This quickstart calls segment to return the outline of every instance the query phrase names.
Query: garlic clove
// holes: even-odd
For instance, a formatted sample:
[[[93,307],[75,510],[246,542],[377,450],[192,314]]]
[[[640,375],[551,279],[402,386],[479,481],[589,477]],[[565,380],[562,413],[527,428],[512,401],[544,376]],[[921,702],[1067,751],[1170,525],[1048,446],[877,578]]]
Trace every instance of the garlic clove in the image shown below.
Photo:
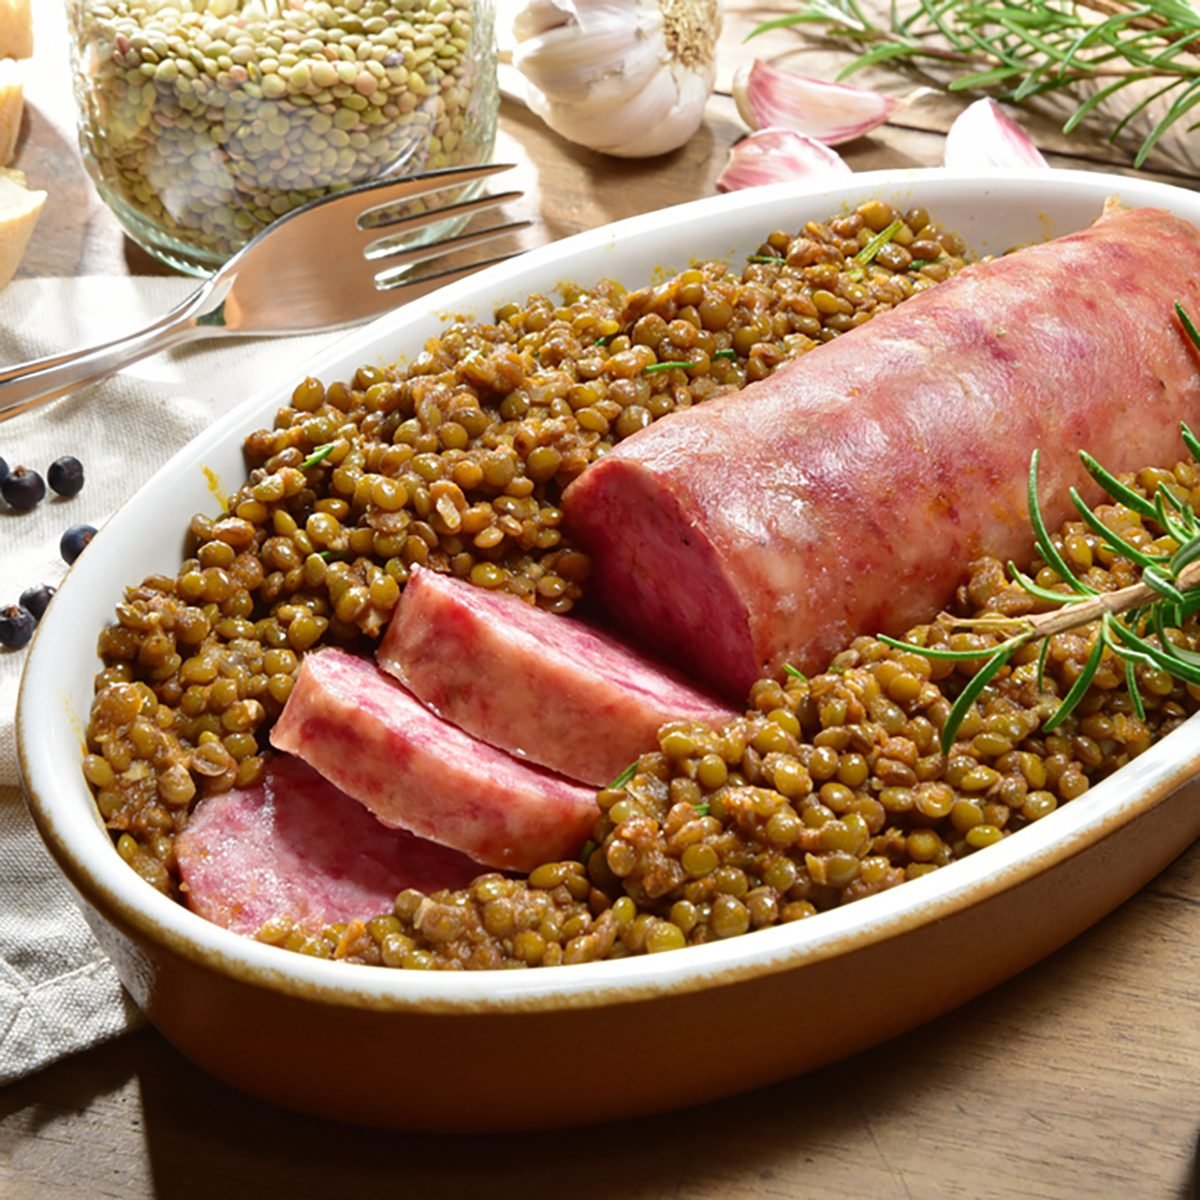
[[[565,138],[604,152],[624,156],[645,156],[664,153],[684,144],[700,125],[715,79],[714,47],[721,20],[718,0],[528,0],[513,24],[518,41],[512,61],[527,82],[528,106]]]
[[[573,16],[574,6],[569,0],[529,0],[511,18],[509,25],[516,40],[523,41],[554,28],[569,23]]]
[[[567,4],[553,5],[543,0],[535,0],[518,14],[514,26],[518,40],[512,63],[537,88],[555,103],[574,103],[586,98],[592,86],[612,78],[641,79],[658,65],[659,53],[654,34],[661,31],[661,19],[654,30],[656,13],[647,13],[640,27],[636,12],[625,11],[637,6],[602,1],[590,6]],[[559,14],[553,22],[547,12]]]
[[[1048,168],[1048,164],[1028,134],[992,98],[984,98],[971,104],[955,119],[947,133],[944,145],[943,162],[946,167],[960,169],[1036,167]]]
[[[549,103],[544,94],[530,90],[529,106],[554,130],[571,141],[618,157],[645,157],[669,152],[686,142],[700,125],[709,89],[705,82],[656,71],[647,74],[640,89],[632,92],[624,81],[604,80],[595,85],[585,99],[570,105]],[[620,131],[611,143],[605,140],[605,130]]]
[[[514,56],[514,64],[526,79],[555,104],[572,104],[586,101],[595,88],[606,84],[619,88],[638,84],[657,69],[658,56],[653,46],[644,42],[627,41],[622,34],[609,33],[584,42],[574,41],[569,38],[543,37],[527,49],[522,45]],[[609,65],[619,57],[625,66],[620,72],[614,72]]]
[[[768,128],[751,133],[732,147],[725,167],[716,181],[716,190],[725,192],[772,183],[810,178],[821,175],[851,174],[851,169],[836,151],[817,139],[790,129]]]
[[[828,82],[775,68],[758,59],[748,68],[742,67],[735,76],[732,91],[740,115],[751,129],[780,128],[792,129],[830,145],[837,145],[863,135],[887,121],[901,102],[898,98],[844,84]]]
[[[659,100],[652,114],[648,110],[639,135],[625,138],[621,143],[596,148],[612,155],[622,157],[649,157],[669,152],[685,144],[697,130],[702,122],[708,97],[712,89],[712,81],[689,72],[675,72],[675,94]],[[627,109],[626,119],[629,128],[638,128],[639,116]]]

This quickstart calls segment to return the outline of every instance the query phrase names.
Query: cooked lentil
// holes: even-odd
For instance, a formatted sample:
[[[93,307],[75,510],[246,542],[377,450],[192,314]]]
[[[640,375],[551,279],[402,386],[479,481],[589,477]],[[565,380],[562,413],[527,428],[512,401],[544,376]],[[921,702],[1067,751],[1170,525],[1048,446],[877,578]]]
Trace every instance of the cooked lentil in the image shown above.
[[[739,277],[711,262],[630,294],[611,282],[501,308],[490,325],[453,324],[408,365],[363,366],[349,382],[302,381],[274,425],[247,438],[248,479],[220,517],[192,519],[192,552],[175,577],[155,576],[130,589],[99,641],[102,658],[83,769],[121,856],[155,887],[175,892],[174,840],[196,799],[259,779],[268,729],[286,701],[303,652],[324,642],[367,650],[388,619],[414,561],[508,591],[558,613],[582,596],[589,562],[560,535],[560,490],[613,444],[661,416],[739,387],[962,268],[962,243],[915,210],[865,267],[853,258],[901,215],[873,201],[851,214],[768,237]],[[949,757],[940,753],[937,734],[974,664],[934,661],[860,637],[819,677],[759,681],[744,715],[717,732],[684,723],[668,724],[626,782],[599,793],[601,815],[583,861],[544,864],[522,880],[488,872],[462,892],[401,893],[392,911],[311,936],[280,920],[263,927],[261,940],[315,955],[415,969],[543,966],[676,948],[804,917],[919,876],[995,842],[1074,798],[1183,720],[1200,691],[1139,667],[1146,717],[1135,716],[1119,667],[1105,662],[1081,708],[1051,736],[1038,732],[1089,656],[1089,629],[1052,639],[1041,693],[1036,686],[1036,647],[1019,654],[981,696]],[[984,558],[971,566],[955,605],[960,615],[1028,613],[1040,602],[1006,581],[1001,563]],[[1058,536],[1066,558],[1102,591],[1132,583],[1137,572],[1075,521]],[[1167,484],[1200,505],[1200,472],[1191,461],[1126,480],[1146,493]],[[911,639],[986,652],[995,636],[933,624],[913,630]],[[1134,545],[1164,545],[1137,514],[1113,504],[1099,514]],[[1180,634],[1189,647],[1200,643],[1194,617]],[[1056,586],[1054,571],[1036,563],[1037,583]]]
[[[931,660],[861,636],[821,676],[757,682],[746,714],[718,731],[680,722],[662,727],[658,751],[642,757],[628,783],[599,793],[601,814],[583,862],[545,864],[524,880],[486,874],[464,891],[400,895],[393,912],[366,922],[349,939],[340,927],[314,939],[290,930],[270,931],[283,944],[307,943],[308,952],[388,965],[447,968],[514,967],[587,961],[698,944],[806,917],[921,876],[1001,840],[1078,796],[1180,724],[1200,703],[1200,688],[1138,667],[1146,717],[1136,717],[1119,662],[1106,658],[1080,708],[1051,735],[1039,732],[1089,657],[1095,630],[1089,626],[1051,638],[1042,691],[1037,687],[1037,645],[1024,648],[985,691],[962,725],[952,754],[941,754],[937,739],[953,700],[974,672],[975,663]],[[1049,607],[1006,580],[1001,562],[985,557],[971,565],[953,608],[957,616],[1020,615]],[[1084,578],[1102,591],[1128,586],[1138,574],[1129,561],[1115,556],[1080,522],[1068,523],[1055,543],[1093,556]],[[1121,478],[1145,495],[1166,484],[1182,499],[1200,502],[1200,468],[1191,460]],[[1099,508],[1102,521],[1148,552],[1170,552],[1175,545],[1122,505]],[[934,623],[911,630],[908,641],[988,652],[1000,635]],[[1193,616],[1179,633],[1181,647],[1200,648],[1200,624]],[[1062,586],[1053,570],[1035,561],[1037,581],[1047,588]]]
[[[103,663],[89,732],[90,750],[118,765],[114,782],[97,796],[109,828],[130,833],[141,873],[170,891],[175,872],[169,845],[187,819],[187,808],[159,794],[158,780],[177,766],[190,774],[198,796],[254,782],[262,769],[259,741],[288,698],[300,655],[317,644],[362,645],[385,625],[414,561],[507,591],[555,612],[567,611],[582,594],[589,560],[561,538],[560,491],[599,454],[664,414],[765,378],[781,363],[837,335],[847,319],[859,323],[962,268],[962,243],[918,209],[908,213],[895,238],[935,240],[943,252],[937,262],[904,273],[854,263],[852,256],[899,216],[890,206],[871,205],[790,235],[773,231],[739,277],[721,263],[702,263],[660,284],[629,293],[614,282],[567,290],[560,305],[541,295],[500,308],[491,324],[454,323],[409,364],[361,367],[350,381],[303,380],[274,424],[246,439],[249,477],[220,517],[196,516],[191,523],[192,552],[175,577],[155,576],[130,589],[98,644]],[[130,744],[130,712],[159,732]],[[686,360],[691,366],[646,374],[649,365]],[[834,308],[823,314],[813,298],[819,292],[834,297]]]

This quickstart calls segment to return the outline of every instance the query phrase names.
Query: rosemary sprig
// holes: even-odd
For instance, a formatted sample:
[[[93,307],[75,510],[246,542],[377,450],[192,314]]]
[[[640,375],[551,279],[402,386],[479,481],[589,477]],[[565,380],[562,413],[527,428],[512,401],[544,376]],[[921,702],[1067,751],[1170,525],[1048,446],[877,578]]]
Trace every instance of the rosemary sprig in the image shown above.
[[[1141,142],[1133,166],[1140,167],[1161,137],[1200,104],[1200,13],[1182,0],[919,0],[904,6],[892,0],[884,24],[871,20],[856,0],[802,0],[796,13],[760,24],[749,37],[780,27],[818,27],[826,36],[853,44],[860,51],[838,78],[886,61],[920,67],[935,66],[952,74],[949,90],[991,90],[1014,103],[1088,83],[1092,90],[1073,96],[1074,109],[1062,128],[1068,135],[1106,100],[1136,84],[1150,86],[1108,134],[1111,142],[1156,100],[1166,107]],[[1200,123],[1187,123],[1189,133]]]
[[[1031,455],[1027,505],[1038,553],[1069,591],[1057,591],[1042,587],[1011,563],[1007,566],[1012,579],[1034,597],[1057,606],[1053,611],[1022,617],[985,616],[973,619],[941,618],[952,627],[1008,632],[1008,636],[990,649],[953,650],[881,637],[887,645],[933,659],[983,662],[954,701],[940,735],[942,752],[949,754],[964,719],[977,699],[1022,648],[1040,641],[1036,678],[1038,689],[1044,691],[1044,669],[1050,638],[1059,633],[1096,623],[1096,631],[1089,656],[1080,674],[1041,728],[1051,733],[1074,711],[1087,692],[1106,654],[1121,659],[1134,710],[1141,718],[1144,710],[1135,667],[1162,671],[1187,682],[1200,685],[1200,655],[1175,644],[1170,633],[1200,609],[1200,523],[1191,507],[1160,485],[1151,501],[1125,486],[1084,452],[1079,457],[1109,495],[1157,526],[1178,545],[1173,555],[1148,554],[1135,548],[1092,512],[1073,488],[1070,496],[1082,519],[1113,553],[1125,556],[1141,568],[1140,582],[1112,592],[1100,592],[1074,574],[1049,535],[1040,507],[1037,482],[1038,452]],[[1188,450],[1200,444],[1186,425],[1180,427]]]

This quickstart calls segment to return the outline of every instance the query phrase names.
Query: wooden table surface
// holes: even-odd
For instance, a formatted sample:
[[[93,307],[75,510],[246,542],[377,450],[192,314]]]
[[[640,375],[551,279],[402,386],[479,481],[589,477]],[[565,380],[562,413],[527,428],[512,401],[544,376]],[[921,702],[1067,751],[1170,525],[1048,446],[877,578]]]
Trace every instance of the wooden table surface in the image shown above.
[[[0,1194],[11,1200],[110,1197],[457,1197],[560,1196],[638,1200],[765,1200],[772,1197],[866,1198],[1187,1197],[1200,1124],[1200,844],[1108,919],[1025,974],[924,1028],[821,1072],[737,1098],[654,1119],[548,1135],[460,1138],[367,1132],[297,1116],[239,1095],[193,1068],[150,1028],[78,1056],[0,1091]],[[705,125],[686,148],[656,161],[615,161],[560,142],[520,107],[504,104],[497,156],[519,163],[531,245],[709,192],[741,127],[727,92],[733,68],[757,52],[826,76],[839,56],[782,33],[744,47],[741,34],[773,10],[742,2],[725,18],[719,86]],[[76,149],[60,4],[37,0],[38,50],[26,71],[28,111],[17,163],[51,196],[20,274],[34,276],[155,272],[161,269],[129,242],[91,189]],[[939,164],[943,131],[961,101],[939,95],[913,105],[895,124],[845,149],[855,169]],[[1028,120],[1056,166],[1109,167],[1129,161],[1128,145],[1112,148],[1096,135],[1067,141],[1048,116]],[[1196,175],[1187,138],[1170,139],[1152,161],[1153,173],[1187,186]],[[604,1068],[580,1046],[578,1071]],[[911,85],[880,75],[899,91]]]

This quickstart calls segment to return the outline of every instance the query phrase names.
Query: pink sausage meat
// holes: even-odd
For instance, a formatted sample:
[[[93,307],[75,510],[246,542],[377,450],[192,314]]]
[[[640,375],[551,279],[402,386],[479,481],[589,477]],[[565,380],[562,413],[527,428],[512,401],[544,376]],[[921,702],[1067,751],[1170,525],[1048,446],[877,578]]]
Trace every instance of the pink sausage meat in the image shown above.
[[[1174,460],[1179,453],[1178,423],[1200,417],[1200,375],[1172,314],[1175,300],[1200,313],[1200,232],[1159,209],[1141,209],[1104,218],[1088,230],[980,265],[829,343],[741,392],[671,416],[622,443],[568,487],[563,504],[569,530],[593,559],[593,590],[608,613],[662,655],[737,699],[759,675],[778,673],[785,661],[815,672],[858,633],[898,633],[930,617],[948,602],[966,564],[983,552],[1022,560],[1031,549],[1024,488],[1032,450],[1041,449],[1041,500],[1051,528],[1068,518],[1070,484],[1097,498],[1076,456],[1084,448],[1116,472]]]
[[[269,760],[262,783],[202,799],[175,845],[188,906],[205,918],[235,932],[253,936],[271,919],[286,918],[314,935],[327,926],[390,911],[397,893],[411,886],[427,893],[464,886],[484,870],[479,864],[450,849],[381,824],[362,807],[297,759],[281,755]]]
[[[394,676],[437,714],[491,745],[575,779],[598,786],[606,785],[638,756],[656,748],[656,730],[667,721],[681,719],[720,725],[735,714],[673,673],[627,648],[617,639],[576,620],[549,614],[506,594],[491,592],[418,567],[411,574],[377,657],[380,666]]]
[[[575,856],[588,836],[598,814],[594,791],[519,761],[480,742],[430,712],[408,692],[379,671],[373,663],[333,648],[306,655],[289,699],[270,736],[274,747],[299,756],[383,821],[455,849],[495,868],[526,871],[541,863]]]

